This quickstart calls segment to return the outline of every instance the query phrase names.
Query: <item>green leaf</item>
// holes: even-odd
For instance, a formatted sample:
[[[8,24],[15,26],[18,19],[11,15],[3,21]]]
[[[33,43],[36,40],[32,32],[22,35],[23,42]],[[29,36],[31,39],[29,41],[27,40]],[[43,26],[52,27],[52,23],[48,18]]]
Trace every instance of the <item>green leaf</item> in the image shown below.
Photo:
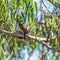
[[[36,15],[37,18],[38,10],[37,3],[35,1],[35,5]]]
[[[60,4],[60,0],[58,0],[59,5]]]

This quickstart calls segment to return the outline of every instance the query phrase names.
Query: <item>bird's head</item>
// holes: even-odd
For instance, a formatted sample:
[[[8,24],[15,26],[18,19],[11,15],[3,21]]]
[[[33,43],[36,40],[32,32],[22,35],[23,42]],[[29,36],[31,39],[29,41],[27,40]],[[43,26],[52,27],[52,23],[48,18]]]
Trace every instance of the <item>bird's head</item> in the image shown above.
[[[18,18],[17,21],[17,23],[20,23],[21,22]]]

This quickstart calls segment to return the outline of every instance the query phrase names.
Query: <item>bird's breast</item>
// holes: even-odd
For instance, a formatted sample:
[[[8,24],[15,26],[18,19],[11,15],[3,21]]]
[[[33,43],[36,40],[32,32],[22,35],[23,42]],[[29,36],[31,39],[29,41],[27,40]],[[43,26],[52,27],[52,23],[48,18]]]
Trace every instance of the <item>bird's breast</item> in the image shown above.
[[[28,32],[27,26],[23,24],[19,24],[19,26],[23,32],[27,34]]]

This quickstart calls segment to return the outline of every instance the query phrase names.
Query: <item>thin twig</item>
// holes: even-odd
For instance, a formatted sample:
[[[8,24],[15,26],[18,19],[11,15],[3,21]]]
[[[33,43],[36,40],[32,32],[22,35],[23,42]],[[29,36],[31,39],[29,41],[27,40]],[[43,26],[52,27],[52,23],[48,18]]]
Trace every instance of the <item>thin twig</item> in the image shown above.
[[[50,15],[51,16],[55,18],[57,22],[58,21],[60,24],[60,19],[58,18],[56,14],[52,14],[47,7],[44,2],[42,2],[45,7],[49,13]]]
[[[10,55],[9,53],[9,56],[4,60],[10,60],[12,57],[14,53],[13,54],[13,50]]]

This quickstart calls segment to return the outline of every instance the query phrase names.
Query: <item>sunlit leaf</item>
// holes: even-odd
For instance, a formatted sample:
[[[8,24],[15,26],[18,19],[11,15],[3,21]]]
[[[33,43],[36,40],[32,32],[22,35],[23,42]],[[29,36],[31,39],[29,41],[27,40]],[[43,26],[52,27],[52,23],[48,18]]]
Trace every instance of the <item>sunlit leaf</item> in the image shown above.
[[[52,23],[51,21],[52,26],[56,27],[56,22],[55,18],[52,18]]]
[[[60,4],[60,0],[58,0],[59,5]]]

